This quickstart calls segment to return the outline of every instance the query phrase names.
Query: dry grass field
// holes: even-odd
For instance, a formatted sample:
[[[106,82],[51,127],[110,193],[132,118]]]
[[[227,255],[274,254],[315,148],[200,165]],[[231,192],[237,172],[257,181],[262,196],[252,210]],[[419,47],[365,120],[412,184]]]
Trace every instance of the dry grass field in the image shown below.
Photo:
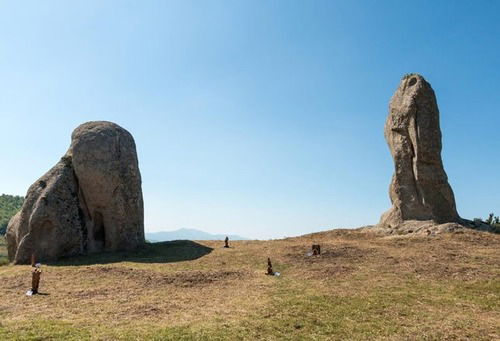
[[[230,249],[224,249],[221,242],[196,242],[184,241],[148,244],[143,251],[133,254],[105,254],[65,261],[43,267],[40,296],[27,297],[24,293],[30,286],[30,266],[0,266],[0,339],[73,340],[358,340],[500,340],[500,235],[471,231],[433,236],[403,236],[383,237],[361,230],[335,230],[326,232],[281,240],[232,242]],[[275,271],[282,272],[280,277],[265,276],[267,257],[271,257]],[[313,243],[321,244],[322,256],[307,256]]]

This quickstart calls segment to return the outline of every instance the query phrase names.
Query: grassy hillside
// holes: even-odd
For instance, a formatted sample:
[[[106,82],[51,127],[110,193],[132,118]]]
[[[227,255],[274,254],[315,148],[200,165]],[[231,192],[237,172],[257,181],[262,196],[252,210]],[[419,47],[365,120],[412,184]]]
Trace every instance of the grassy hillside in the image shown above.
[[[11,217],[15,215],[22,206],[24,198],[20,196],[15,196],[3,194],[0,197],[0,235],[4,234],[7,227],[9,221]]]
[[[402,236],[382,237],[361,231],[343,231],[339,230],[283,240],[233,242],[230,249],[224,249],[221,242],[170,242],[150,244],[141,252],[128,255],[122,262],[123,254],[109,254],[70,260],[44,267],[41,284],[42,295],[29,298],[24,295],[30,284],[30,266],[0,266],[0,339],[137,340],[256,340],[310,340],[491,340],[500,339],[500,235],[470,231],[463,233],[408,237]],[[275,271],[281,271],[281,277],[265,276],[267,256],[272,258]],[[307,256],[312,243],[321,243],[323,255]]]

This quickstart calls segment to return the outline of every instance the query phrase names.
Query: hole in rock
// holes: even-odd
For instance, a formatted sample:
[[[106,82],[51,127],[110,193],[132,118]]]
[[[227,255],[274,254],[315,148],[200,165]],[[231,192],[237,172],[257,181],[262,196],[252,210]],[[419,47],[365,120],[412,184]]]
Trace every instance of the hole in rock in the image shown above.
[[[105,244],[105,230],[103,217],[101,213],[99,212],[95,212],[94,215],[94,224],[93,237],[95,245],[97,250],[101,250],[104,248]]]
[[[410,86],[412,86],[416,84],[417,82],[417,78],[413,77],[414,78],[411,78],[408,84]]]

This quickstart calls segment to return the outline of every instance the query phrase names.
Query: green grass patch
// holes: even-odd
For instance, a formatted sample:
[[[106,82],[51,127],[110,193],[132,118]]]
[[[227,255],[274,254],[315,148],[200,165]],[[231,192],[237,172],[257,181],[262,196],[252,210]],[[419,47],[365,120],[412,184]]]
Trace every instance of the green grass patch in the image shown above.
[[[34,320],[23,325],[10,328],[0,325],[0,339],[3,340],[77,340],[91,340],[91,335],[90,331],[83,328],[72,326],[71,324],[58,321]]]
[[[21,327],[11,328],[5,327],[0,325],[0,340],[76,340],[81,341],[90,340],[208,340],[235,339],[226,334],[226,338],[221,331],[212,329],[202,330],[193,330],[188,327],[175,327],[157,328],[153,327],[125,328],[93,328],[89,326],[76,326],[66,322],[51,321],[43,320],[35,320]]]
[[[244,339],[269,339],[292,340],[312,339],[323,340],[365,340],[414,338],[418,340],[441,340],[454,335],[458,337],[471,328],[471,337],[478,340],[488,339],[488,335],[478,334],[472,313],[463,311],[463,307],[473,305],[477,311],[491,312],[498,308],[498,281],[471,283],[456,282],[436,284],[414,281],[405,281],[393,286],[375,288],[366,292],[361,291],[352,295],[314,294],[314,291],[291,281],[283,280],[273,295],[271,307],[259,315],[246,319],[240,324],[229,328],[228,333]],[[215,335],[220,334],[220,329]]]

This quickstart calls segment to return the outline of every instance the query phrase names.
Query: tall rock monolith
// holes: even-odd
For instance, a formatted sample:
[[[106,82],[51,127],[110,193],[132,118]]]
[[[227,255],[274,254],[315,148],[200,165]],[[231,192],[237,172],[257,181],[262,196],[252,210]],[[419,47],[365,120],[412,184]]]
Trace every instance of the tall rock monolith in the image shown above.
[[[389,190],[392,208],[382,215],[379,226],[396,228],[407,221],[430,221],[437,224],[461,221],[456,209],[454,196],[443,167],[441,152],[442,147],[439,112],[434,92],[430,84],[420,74],[410,74],[403,77],[398,88],[390,101],[388,117],[385,126],[385,136],[394,160],[395,170]]]
[[[76,128],[72,135],[70,148],[57,164],[29,188],[22,208],[9,222],[6,235],[9,259],[15,263],[29,263],[33,254],[38,261],[49,261],[64,257],[103,251],[132,250],[144,244],[143,203],[140,174],[134,139],[130,133],[112,122],[98,121],[85,123]]]

